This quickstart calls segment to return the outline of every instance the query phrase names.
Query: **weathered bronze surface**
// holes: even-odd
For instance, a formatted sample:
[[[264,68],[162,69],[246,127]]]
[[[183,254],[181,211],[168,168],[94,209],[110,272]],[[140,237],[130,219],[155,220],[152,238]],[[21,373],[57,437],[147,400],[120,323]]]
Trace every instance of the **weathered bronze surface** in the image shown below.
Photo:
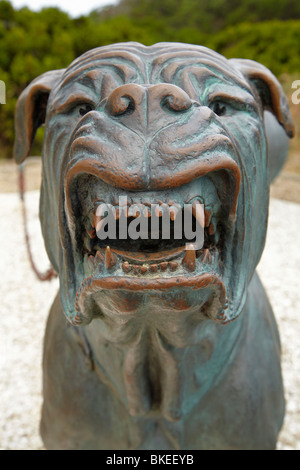
[[[16,113],[15,159],[21,163],[29,153],[36,129],[45,122],[40,216],[47,253],[60,278],[60,292],[51,309],[45,337],[44,362],[44,400],[41,425],[42,436],[48,449],[274,449],[284,414],[284,400],[280,364],[280,341],[272,310],[255,270],[264,246],[267,223],[270,174],[276,176],[285,156],[286,145],[275,159],[267,150],[268,133],[273,136],[270,148],[276,149],[276,133],[264,129],[264,110],[272,112],[271,130],[279,123],[289,137],[293,136],[293,125],[281,86],[271,72],[256,62],[245,60],[228,60],[207,48],[175,43],[145,47],[135,42],[98,48],[84,54],[64,70],[48,72],[32,82],[19,98]],[[176,206],[180,212],[184,204],[189,204],[194,215],[196,205],[203,204],[204,247],[186,250],[184,240],[156,240],[146,243],[142,240],[98,240],[95,229],[102,219],[97,219],[96,208],[102,202],[113,204],[119,217],[119,200],[127,196],[127,219],[133,220],[132,206],[158,204],[157,215],[163,206]]]

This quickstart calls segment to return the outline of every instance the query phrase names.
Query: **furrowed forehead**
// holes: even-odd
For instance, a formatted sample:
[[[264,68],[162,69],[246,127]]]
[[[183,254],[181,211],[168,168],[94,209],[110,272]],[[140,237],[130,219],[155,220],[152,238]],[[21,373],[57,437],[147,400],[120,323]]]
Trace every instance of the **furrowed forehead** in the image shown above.
[[[180,48],[163,53],[153,61],[152,74],[152,82],[160,81],[178,84],[185,82],[188,78],[199,86],[203,86],[207,85],[207,81],[211,82],[215,81],[227,83],[244,89],[250,91],[249,84],[241,72],[237,69],[223,56],[207,48],[198,46],[189,46],[186,48]]]
[[[233,86],[237,86],[249,92],[250,88],[248,83],[240,72],[232,66],[228,60],[219,54],[205,47],[173,43],[162,43],[147,47],[136,43],[126,43],[102,47],[87,52],[73,62],[66,70],[60,82],[55,89],[55,95],[60,95],[71,87],[88,87],[97,94],[104,88],[112,89],[125,83],[138,83],[153,84],[162,82],[173,83],[183,87],[191,93],[191,97],[196,94],[195,88],[207,86],[207,82],[220,82],[229,83]]]
[[[108,96],[111,91],[117,87],[125,83],[144,83],[146,79],[145,70],[145,65],[138,55],[131,52],[110,46],[96,49],[86,53],[77,59],[67,68],[60,81],[52,91],[50,102],[54,108],[58,106],[60,102],[64,101],[66,96],[70,94],[75,95],[84,92],[94,93],[96,98]]]

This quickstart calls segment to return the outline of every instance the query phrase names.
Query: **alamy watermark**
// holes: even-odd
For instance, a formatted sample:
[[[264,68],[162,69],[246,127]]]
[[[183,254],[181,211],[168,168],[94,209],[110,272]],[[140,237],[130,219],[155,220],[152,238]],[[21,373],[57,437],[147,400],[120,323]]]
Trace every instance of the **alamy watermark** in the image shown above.
[[[182,208],[176,205],[158,204],[145,205],[141,204],[128,204],[126,195],[119,197],[119,206],[103,203],[99,204],[96,210],[95,217],[95,228],[97,236],[100,240],[112,239],[127,240],[125,239],[136,240],[156,240],[185,239],[187,250],[192,243],[193,249],[198,250],[202,248],[204,243],[204,234],[205,218],[204,205],[199,203],[193,204],[185,204]]]
[[[292,103],[296,105],[300,104],[300,80],[295,80],[292,84],[292,89],[296,89],[297,90],[293,92],[292,97]]]
[[[4,82],[0,80],[0,104],[6,104],[6,86]]]

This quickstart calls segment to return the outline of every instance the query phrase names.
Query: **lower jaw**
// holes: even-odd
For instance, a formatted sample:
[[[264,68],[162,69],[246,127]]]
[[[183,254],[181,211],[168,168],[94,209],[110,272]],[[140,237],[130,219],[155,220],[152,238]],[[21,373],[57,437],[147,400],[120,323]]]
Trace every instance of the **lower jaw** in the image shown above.
[[[225,322],[226,318],[225,311],[227,307],[226,294],[226,288],[219,276],[214,273],[210,272],[195,275],[169,274],[165,276],[142,276],[118,274],[108,275],[91,274],[84,279],[76,293],[75,308],[76,312],[75,323],[80,324],[87,324],[94,318],[106,316],[120,324],[125,323],[133,318],[152,317],[154,312],[160,315],[180,315],[186,317],[191,315],[196,316],[199,321],[208,318],[221,323]]]
[[[153,312],[160,312],[164,315],[173,314],[184,316],[195,315],[199,320],[209,318],[217,322],[227,323],[226,312],[228,304],[226,297],[226,290],[220,270],[220,262],[218,252],[206,254],[198,254],[193,263],[185,262],[187,251],[183,248],[173,250],[145,258],[145,254],[132,254],[111,249],[111,257],[107,255],[108,249],[98,250],[96,256],[85,255],[83,261],[83,268],[75,294],[74,311],[68,318],[73,325],[85,325],[90,323],[94,318],[109,317],[116,323],[124,323],[135,317],[151,316]],[[124,271],[124,262],[127,267]]]

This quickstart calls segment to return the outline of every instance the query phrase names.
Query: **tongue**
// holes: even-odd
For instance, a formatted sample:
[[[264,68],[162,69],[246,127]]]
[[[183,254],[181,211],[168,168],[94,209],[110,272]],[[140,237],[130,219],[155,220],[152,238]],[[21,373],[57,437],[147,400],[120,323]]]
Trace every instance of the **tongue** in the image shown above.
[[[184,251],[185,247],[182,247],[154,253],[137,252],[125,251],[112,248],[112,252],[114,253],[123,259],[133,261],[138,264],[148,263],[155,262],[161,262],[171,260],[177,257]]]

